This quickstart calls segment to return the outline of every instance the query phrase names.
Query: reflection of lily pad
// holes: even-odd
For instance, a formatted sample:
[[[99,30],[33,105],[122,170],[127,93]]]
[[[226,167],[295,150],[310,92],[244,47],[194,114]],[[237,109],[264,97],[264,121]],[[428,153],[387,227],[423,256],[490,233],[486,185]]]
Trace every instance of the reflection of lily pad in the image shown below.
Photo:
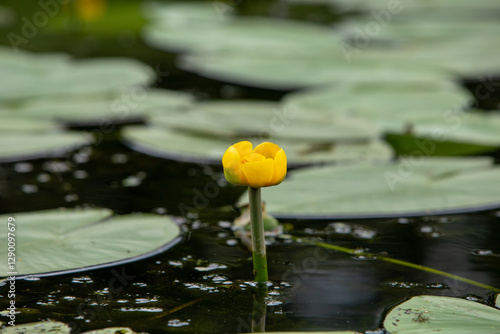
[[[0,217],[6,222],[8,217],[15,217],[16,253],[17,260],[15,270],[18,276],[42,274],[54,274],[58,272],[74,272],[124,263],[154,255],[170,247],[179,241],[180,230],[174,222],[167,217],[152,214],[113,216],[111,211],[104,209],[67,209],[20,213]],[[0,275],[5,276],[11,271],[7,266],[7,248],[0,249]],[[7,235],[7,222],[0,229],[3,235]]]
[[[73,61],[64,55],[56,54],[34,54],[0,47],[0,71],[3,75],[0,79],[0,101],[13,101],[28,98],[47,96],[64,96],[80,94],[102,94],[106,92],[114,92],[128,90],[139,85],[147,85],[153,80],[155,76],[151,69],[146,65],[131,59],[92,59]]]
[[[374,166],[330,166],[292,172],[279,187],[272,187],[264,191],[268,211],[276,217],[329,219],[336,217],[394,217],[465,212],[500,207],[500,168],[492,166],[490,159],[458,158],[440,158],[414,157],[400,162]]]
[[[230,145],[241,140],[246,140],[250,138],[222,138],[197,134],[160,127],[140,127],[130,126],[123,130],[123,137],[126,143],[136,150],[156,156],[184,161],[206,163],[221,164],[222,155]],[[386,143],[377,140],[361,143],[341,143],[337,144],[331,143],[302,143],[295,141],[275,139],[272,141],[285,149],[290,166],[317,163],[373,161],[389,161],[392,157],[392,152]],[[255,144],[266,140],[259,139],[253,143]]]
[[[427,296],[423,295],[414,297],[409,300],[394,307],[387,315],[384,321],[384,326],[386,330],[393,334],[425,334],[437,332],[444,334],[468,334],[472,333],[491,334],[497,334],[500,327],[500,310],[485,305],[480,303],[458,298],[438,296]]]

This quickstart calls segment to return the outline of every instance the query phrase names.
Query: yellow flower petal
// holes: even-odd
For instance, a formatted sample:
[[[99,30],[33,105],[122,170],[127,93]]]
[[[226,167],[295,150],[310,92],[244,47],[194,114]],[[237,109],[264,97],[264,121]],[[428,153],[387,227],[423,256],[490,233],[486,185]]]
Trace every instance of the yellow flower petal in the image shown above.
[[[287,159],[284,150],[280,149],[276,154],[274,160],[274,174],[271,183],[273,184],[271,185],[276,185],[282,182],[286,175],[287,171]]]
[[[241,168],[241,157],[238,151],[234,146],[230,146],[226,151],[223,156],[222,160],[224,171],[225,176],[228,181],[229,182],[236,185],[247,185],[248,182]]]
[[[232,145],[232,146],[237,149],[241,157],[242,157],[253,152],[252,151],[253,146],[251,142],[247,141],[242,141]]]
[[[248,181],[248,185],[255,188],[265,187],[271,185],[271,181],[273,177],[274,171],[274,159],[267,159],[263,161],[256,161],[248,162],[242,165],[242,169]]]
[[[268,158],[274,159],[276,155],[276,154],[281,148],[277,145],[273,143],[269,142],[264,142],[255,147],[254,151],[253,152],[261,154]]]

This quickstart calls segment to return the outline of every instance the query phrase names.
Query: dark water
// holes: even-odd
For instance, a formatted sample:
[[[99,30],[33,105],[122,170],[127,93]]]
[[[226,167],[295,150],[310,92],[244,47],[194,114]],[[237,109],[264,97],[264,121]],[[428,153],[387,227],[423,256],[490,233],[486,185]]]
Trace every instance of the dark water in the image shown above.
[[[18,281],[16,303],[23,310],[17,317],[17,324],[48,319],[66,322],[79,331],[115,326],[126,326],[138,331],[153,333],[219,333],[250,332],[253,307],[256,290],[252,281],[252,264],[250,254],[234,236],[229,224],[238,214],[231,206],[238,198],[242,189],[225,185],[220,166],[204,166],[180,163],[146,156],[130,150],[115,140],[107,140],[97,146],[85,148],[64,158],[5,164],[1,166],[2,176],[6,181],[0,184],[2,196],[0,211],[4,213],[60,207],[93,206],[110,208],[121,214],[133,212],[154,212],[179,216],[186,231],[185,240],[181,245],[156,257],[126,265],[75,274]],[[267,299],[266,330],[374,330],[381,327],[384,314],[390,307],[414,295],[429,294],[474,298],[491,305],[493,292],[437,275],[373,259],[358,257],[279,237],[268,248],[271,285]],[[381,254],[442,270],[494,286],[500,286],[500,246],[497,239],[500,234],[500,212],[493,211],[466,215],[378,220],[324,221],[285,221],[289,234]],[[0,290],[0,308],[7,308],[6,284]]]

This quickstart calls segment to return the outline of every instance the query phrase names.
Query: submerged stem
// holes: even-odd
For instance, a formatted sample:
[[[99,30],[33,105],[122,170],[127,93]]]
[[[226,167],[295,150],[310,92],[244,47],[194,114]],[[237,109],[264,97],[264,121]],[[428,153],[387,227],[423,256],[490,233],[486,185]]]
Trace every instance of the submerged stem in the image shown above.
[[[262,283],[268,281],[267,261],[266,254],[265,238],[262,215],[262,210],[261,189],[257,188],[249,187],[249,198],[251,222],[252,246],[254,272],[255,282]]]
[[[291,237],[295,240],[301,240],[315,245],[321,247],[334,250],[353,255],[358,255],[370,257],[387,262],[412,268],[428,272],[446,277],[482,288],[500,293],[500,289],[495,287],[491,286],[469,279],[456,275],[435,269],[405,261],[366,252],[360,252],[354,249],[352,249],[327,243],[304,239],[296,237]]]

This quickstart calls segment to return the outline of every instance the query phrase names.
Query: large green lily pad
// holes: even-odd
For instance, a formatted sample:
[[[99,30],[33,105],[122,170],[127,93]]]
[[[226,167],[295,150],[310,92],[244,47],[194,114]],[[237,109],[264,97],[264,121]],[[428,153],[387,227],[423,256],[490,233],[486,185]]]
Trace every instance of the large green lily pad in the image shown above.
[[[445,68],[407,60],[385,61],[378,59],[360,59],[355,62],[350,63],[343,51],[336,44],[334,49],[327,48],[323,49],[313,48],[307,52],[302,51],[290,53],[281,52],[271,48],[263,49],[226,49],[211,51],[196,52],[182,57],[179,64],[182,68],[214,79],[252,86],[274,89],[287,90],[332,83],[357,82],[407,82],[427,80],[439,80],[451,78],[451,72]]]
[[[187,108],[194,102],[194,97],[190,94],[162,89],[148,89],[144,87],[137,87],[126,93],[112,93],[96,95],[91,98],[79,96],[56,98],[39,98],[29,100],[25,103],[20,103],[14,106],[0,106],[0,117],[23,117],[29,119],[52,120],[67,124],[77,124],[101,126],[107,126],[111,123],[122,123],[133,120],[145,120],[149,114],[172,114]]]
[[[365,83],[348,86],[344,89],[337,87],[325,87],[314,90],[289,94],[284,101],[284,108],[298,113],[307,112],[311,114],[336,115],[358,119],[378,125],[387,133],[387,138],[398,154],[411,154],[415,152],[428,155],[460,155],[484,153],[493,151],[500,147],[500,137],[498,129],[500,125],[500,112],[485,113],[477,110],[466,110],[473,100],[470,94],[462,89],[444,82],[422,84],[408,84],[398,87],[394,84],[377,85]],[[422,152],[422,142],[433,148]]]
[[[94,138],[82,133],[74,132],[64,132],[56,122],[49,120],[28,118],[9,113],[0,108],[0,161],[5,162],[48,157],[56,157],[61,156],[77,148],[90,144]]]
[[[301,141],[332,142],[357,142],[368,141],[381,137],[381,132],[377,126],[361,120],[355,120],[339,117],[335,118],[324,115],[319,116],[304,112],[298,113],[282,108],[278,103],[262,101],[216,101],[196,104],[187,112],[170,115],[161,114],[151,118],[151,123],[177,129],[225,138],[255,137],[259,136]]]
[[[261,138],[254,140],[248,137],[236,138],[223,138],[170,129],[166,127],[148,126],[129,126],[122,130],[122,136],[126,144],[138,151],[155,156],[183,161],[202,163],[221,164],[222,155],[229,146],[241,140],[251,140],[255,145],[266,140]],[[393,155],[389,146],[384,142],[379,140],[357,143],[329,143],[301,142],[278,139],[272,141],[282,147],[286,152],[289,165],[295,166],[320,163],[374,161],[389,161]]]
[[[349,64],[343,50],[338,46],[343,37],[342,32],[331,27],[296,21],[260,18],[237,17],[227,13],[218,20],[197,20],[186,12],[176,10],[175,18],[152,14],[152,21],[145,29],[145,38],[147,42],[156,47],[169,51],[186,52],[178,64],[183,68],[215,79],[253,86],[275,89],[292,89],[333,82],[340,83],[347,81],[364,81],[433,80],[449,77],[449,73],[440,67],[406,61],[392,62],[376,60],[361,61]],[[206,12],[206,4],[199,4]],[[173,5],[165,4],[166,10]],[[213,15],[218,15],[215,6]],[[156,5],[156,10],[161,12]]]
[[[11,231],[15,236],[15,248],[16,264],[14,269],[18,276],[33,275],[49,275],[59,273],[74,272],[124,263],[154,255],[165,250],[180,241],[180,229],[172,220],[164,216],[149,214],[139,214],[119,216],[113,216],[111,211],[106,209],[60,209],[52,210],[9,214],[0,216],[5,223],[10,216],[15,218],[15,231]],[[3,247],[0,251],[0,276],[9,276],[12,271],[7,264],[7,247]],[[1,233],[7,237],[8,233],[8,224],[4,223],[0,228]]]
[[[444,114],[455,108],[457,112],[464,109],[473,102],[473,98],[470,93],[461,88],[445,81],[433,82],[425,81],[414,83],[395,82],[382,84],[378,83],[360,83],[340,86],[324,86],[316,89],[289,94],[284,98],[284,108],[289,109],[297,113],[310,113],[324,115],[338,115],[342,117],[353,117],[380,124],[385,131],[402,131],[419,120],[428,119],[443,120]]]
[[[292,166],[297,165],[334,162],[371,161],[389,161],[393,156],[389,145],[379,139],[381,133],[375,125],[346,117],[331,117],[327,115],[316,115],[305,112],[296,113],[285,109],[278,103],[262,101],[213,101],[194,104],[185,112],[173,114],[153,113],[149,119],[150,126],[135,127],[127,127],[122,132],[123,139],[134,149],[157,156],[193,162],[220,164],[222,155],[231,144],[243,140],[250,140],[255,144],[265,141],[272,141],[284,148],[289,162]]]
[[[332,44],[339,40],[329,28],[317,24],[281,19],[273,19],[261,17],[235,17],[226,12],[223,17],[212,4],[200,3],[196,5],[192,4],[157,4],[151,8],[151,15],[146,9],[146,15],[152,18],[152,22],[145,29],[144,36],[147,42],[156,47],[170,51],[196,51],[220,49],[242,49],[265,48],[269,47],[280,50],[297,51],[305,49],[304,45],[320,47],[329,47],[333,49]],[[160,14],[168,12],[172,6],[175,14]],[[205,18],[212,18],[199,20],[197,14],[201,14]],[[211,17],[207,12],[211,10],[206,7],[211,7],[212,13]],[[179,10],[183,7],[187,8],[183,11]]]
[[[500,327],[500,310],[475,302],[458,298],[438,296],[428,296],[424,295],[414,297],[409,300],[394,307],[387,315],[384,320],[384,327],[392,334],[426,334],[430,333],[453,334],[468,334],[472,333],[493,334],[497,334]]]
[[[500,168],[492,165],[491,160],[484,158],[432,158],[421,156],[417,156],[397,162],[373,166],[362,165],[328,166],[295,171],[289,175],[281,185],[264,189],[264,196],[269,212],[276,217],[289,218],[322,219],[343,218],[420,216],[425,215],[466,212],[500,207]],[[243,194],[242,201],[247,197]]]
[[[92,139],[81,133],[66,133],[62,132],[48,133],[14,133],[4,132],[0,134],[0,161],[5,162],[31,159],[51,157],[58,157],[63,155],[80,147],[90,144]]]
[[[89,94],[101,94],[105,92],[130,91],[133,87],[149,85],[156,77],[153,71],[146,65],[134,60],[121,58],[71,60],[68,56],[59,54],[38,54],[21,51],[16,52],[10,48],[0,48],[0,71],[3,75],[0,79],[0,101],[13,102],[28,98],[51,96],[61,96]]]
[[[461,18],[466,18],[467,13],[469,18],[475,14],[485,14],[500,10],[498,2],[494,0],[484,0],[472,2],[465,0],[443,0],[400,2],[389,2],[385,0],[372,0],[368,1],[362,0],[285,0],[285,2],[293,4],[330,4],[335,7],[338,11],[362,11],[369,12],[372,10],[381,10],[391,8],[396,16],[401,16],[405,17],[409,15],[422,14],[427,14],[437,12],[448,18],[453,18],[452,13]],[[446,15],[447,11],[449,15]]]

